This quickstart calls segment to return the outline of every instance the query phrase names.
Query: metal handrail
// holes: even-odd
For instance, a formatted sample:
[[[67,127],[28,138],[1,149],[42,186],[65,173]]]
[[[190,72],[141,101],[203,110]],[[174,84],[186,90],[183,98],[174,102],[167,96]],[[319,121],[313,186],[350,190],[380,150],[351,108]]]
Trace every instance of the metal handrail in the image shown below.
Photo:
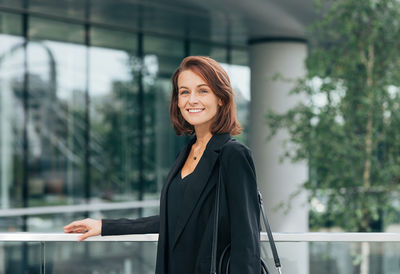
[[[400,233],[333,233],[311,232],[306,233],[272,233],[276,242],[400,242]],[[14,232],[12,233],[0,233],[0,242],[75,242],[81,234],[51,233]],[[158,239],[158,234],[136,234],[132,235],[108,236],[102,236],[90,237],[84,241],[104,242],[102,241],[125,242],[156,242]],[[268,238],[266,232],[261,232],[261,241],[267,242]]]
[[[46,206],[40,207],[16,208],[4,209],[0,209],[0,217],[30,216],[31,215],[55,214],[66,213],[102,211],[114,210],[143,208],[158,207],[159,205],[159,200],[144,200],[142,201],[123,202],[101,203],[82,204],[74,205]]]

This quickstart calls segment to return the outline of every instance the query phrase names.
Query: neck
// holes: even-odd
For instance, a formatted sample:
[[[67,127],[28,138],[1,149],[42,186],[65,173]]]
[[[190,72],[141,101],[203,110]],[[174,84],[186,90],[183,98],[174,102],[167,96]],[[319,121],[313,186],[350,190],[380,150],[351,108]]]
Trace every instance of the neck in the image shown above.
[[[210,139],[211,139],[212,135],[212,134],[208,127],[207,129],[195,128],[196,138],[196,143],[200,145],[202,145],[207,144]]]

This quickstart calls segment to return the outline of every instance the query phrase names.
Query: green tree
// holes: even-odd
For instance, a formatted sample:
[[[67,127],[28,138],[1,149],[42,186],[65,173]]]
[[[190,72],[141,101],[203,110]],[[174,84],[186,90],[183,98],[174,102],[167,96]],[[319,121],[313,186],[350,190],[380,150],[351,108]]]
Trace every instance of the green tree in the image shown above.
[[[303,95],[304,100],[284,114],[278,114],[270,110],[266,116],[272,137],[279,129],[286,129],[289,133],[289,143],[295,144],[296,150],[288,146],[286,156],[295,161],[307,159],[309,165],[309,178],[304,184],[310,201],[320,200],[326,207],[323,213],[312,212],[310,222],[312,228],[330,225],[340,226],[347,231],[365,232],[370,231],[382,231],[396,211],[395,204],[398,200],[400,176],[400,50],[399,40],[400,26],[400,3],[396,0],[364,0],[322,1],[317,2],[318,9],[323,15],[312,27],[310,49],[306,62],[307,74],[304,78],[297,81],[292,93]]]

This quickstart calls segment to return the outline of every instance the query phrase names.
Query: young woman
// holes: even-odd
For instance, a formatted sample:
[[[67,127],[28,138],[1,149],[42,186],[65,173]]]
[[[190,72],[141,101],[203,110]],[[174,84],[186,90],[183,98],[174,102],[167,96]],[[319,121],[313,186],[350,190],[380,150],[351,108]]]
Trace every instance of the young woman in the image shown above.
[[[210,272],[216,190],[220,170],[221,176],[219,226],[217,249],[218,258],[226,246],[231,243],[230,274],[261,274],[259,238],[260,227],[255,168],[250,150],[230,136],[240,134],[241,128],[236,116],[233,91],[227,74],[221,66],[211,58],[199,56],[192,56],[184,59],[172,78],[173,89],[170,107],[170,117],[175,130],[178,135],[186,134],[195,136],[178,155],[168,175],[161,194],[159,215],[135,219],[107,219],[99,220],[87,219],[73,222],[64,228],[66,233],[82,233],[80,240],[97,235],[115,235],[145,233],[159,233],[156,269],[156,274],[205,274]]]

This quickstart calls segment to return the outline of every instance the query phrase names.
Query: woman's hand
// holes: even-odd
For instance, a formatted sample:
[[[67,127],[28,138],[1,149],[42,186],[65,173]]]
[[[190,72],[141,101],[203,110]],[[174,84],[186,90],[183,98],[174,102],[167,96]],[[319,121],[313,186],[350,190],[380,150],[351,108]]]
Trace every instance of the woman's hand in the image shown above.
[[[85,233],[79,237],[79,241],[82,241],[89,237],[93,236],[97,236],[101,234],[102,222],[101,220],[96,220],[87,218],[87,219],[75,221],[69,224],[64,227],[64,232],[67,233]]]

